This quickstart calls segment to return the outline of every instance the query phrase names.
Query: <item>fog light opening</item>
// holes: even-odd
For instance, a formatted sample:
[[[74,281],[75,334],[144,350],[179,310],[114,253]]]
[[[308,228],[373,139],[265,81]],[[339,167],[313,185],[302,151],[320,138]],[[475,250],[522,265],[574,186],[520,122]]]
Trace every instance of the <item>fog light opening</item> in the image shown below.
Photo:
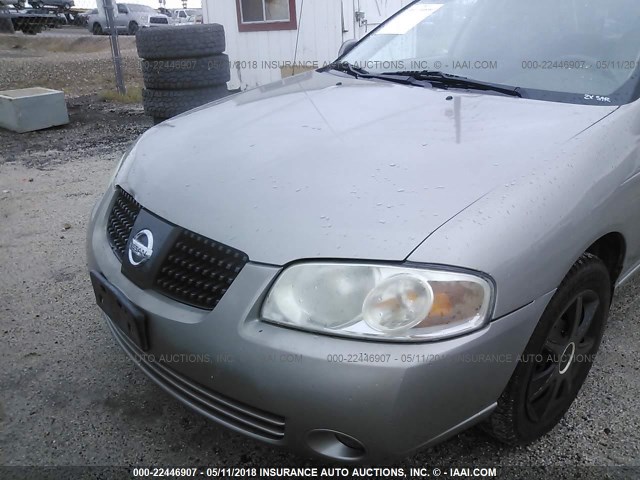
[[[363,455],[365,452],[364,446],[358,441],[348,436],[341,433],[335,433],[335,436],[338,441],[347,447],[356,451],[360,451]]]
[[[309,433],[307,439],[308,446],[315,452],[323,456],[334,460],[349,461],[356,461],[362,459],[366,454],[366,450],[363,444],[353,437],[340,432],[329,430],[314,430]]]

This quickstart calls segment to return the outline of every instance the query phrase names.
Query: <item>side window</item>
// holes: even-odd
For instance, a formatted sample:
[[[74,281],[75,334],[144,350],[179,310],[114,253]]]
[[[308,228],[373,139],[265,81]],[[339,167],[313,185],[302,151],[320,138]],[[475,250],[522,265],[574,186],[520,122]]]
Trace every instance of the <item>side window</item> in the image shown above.
[[[186,13],[184,11],[180,11],[179,16],[181,18],[186,18]]]
[[[121,4],[117,4],[117,10],[119,14],[127,14],[128,12],[127,8],[125,5]]]
[[[297,30],[297,25],[295,0],[236,0],[236,2],[239,31],[243,32],[254,31],[285,30]]]

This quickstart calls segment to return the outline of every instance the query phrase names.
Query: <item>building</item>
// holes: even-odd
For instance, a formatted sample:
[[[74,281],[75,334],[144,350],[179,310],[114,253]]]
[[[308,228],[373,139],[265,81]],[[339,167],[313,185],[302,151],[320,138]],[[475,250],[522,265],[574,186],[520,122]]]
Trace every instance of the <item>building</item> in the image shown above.
[[[409,4],[412,0],[203,0],[204,23],[220,23],[226,28],[227,52],[231,59],[232,75],[229,89],[247,89],[278,80],[285,76],[320,67],[334,60],[340,47],[345,40],[362,37],[403,6]]]

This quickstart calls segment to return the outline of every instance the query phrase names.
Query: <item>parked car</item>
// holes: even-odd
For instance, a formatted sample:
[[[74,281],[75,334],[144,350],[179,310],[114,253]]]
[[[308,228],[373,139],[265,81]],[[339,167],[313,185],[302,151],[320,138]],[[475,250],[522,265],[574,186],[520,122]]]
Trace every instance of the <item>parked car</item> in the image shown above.
[[[58,13],[49,15],[46,22],[46,26],[49,28],[59,28],[63,26],[68,24],[67,18],[64,14]]]
[[[98,10],[96,9],[91,9],[93,10],[89,10],[82,12],[78,13],[76,16],[76,23],[84,27],[88,27],[89,17],[93,18],[98,15]]]
[[[169,17],[159,13],[149,6],[137,4],[124,4],[118,3],[115,18],[116,26],[118,33],[125,33],[131,35],[135,35],[139,28],[148,27],[157,27],[169,25]],[[107,24],[106,17],[97,13],[88,16],[87,28],[95,35],[100,35],[109,31]]]
[[[56,7],[68,11],[75,5],[74,0],[30,0],[29,4],[35,9],[46,7]]]
[[[637,4],[629,0],[566,2],[504,2],[461,0],[419,0],[409,5],[356,44],[345,44],[340,59],[331,65],[206,105],[149,129],[123,157],[104,196],[92,211],[88,235],[88,266],[97,301],[116,340],[147,376],[176,398],[213,421],[254,438],[332,460],[368,463],[405,456],[478,424],[506,444],[527,444],[550,432],[570,408],[597,357],[614,291],[640,269],[640,31]]]
[[[36,9],[29,8],[29,9],[13,7],[8,7],[3,4],[0,8],[0,32],[5,33],[13,33],[20,31],[27,35],[35,35],[47,28],[55,28],[65,24],[67,21],[64,15],[56,14]]]
[[[181,25],[190,24],[199,24],[203,23],[203,18],[202,9],[179,9],[173,11],[171,20],[173,24]]]
[[[5,7],[12,7],[16,9],[24,9],[25,7],[25,2],[20,0],[0,0],[0,6]]]

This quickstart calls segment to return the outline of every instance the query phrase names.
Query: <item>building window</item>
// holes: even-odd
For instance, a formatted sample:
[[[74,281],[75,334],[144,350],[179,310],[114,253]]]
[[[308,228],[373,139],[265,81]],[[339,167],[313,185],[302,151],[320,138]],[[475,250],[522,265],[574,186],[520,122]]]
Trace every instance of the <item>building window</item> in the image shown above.
[[[283,30],[294,30],[297,28],[295,0],[236,0],[237,4],[237,12],[239,28],[240,33],[241,32]]]

